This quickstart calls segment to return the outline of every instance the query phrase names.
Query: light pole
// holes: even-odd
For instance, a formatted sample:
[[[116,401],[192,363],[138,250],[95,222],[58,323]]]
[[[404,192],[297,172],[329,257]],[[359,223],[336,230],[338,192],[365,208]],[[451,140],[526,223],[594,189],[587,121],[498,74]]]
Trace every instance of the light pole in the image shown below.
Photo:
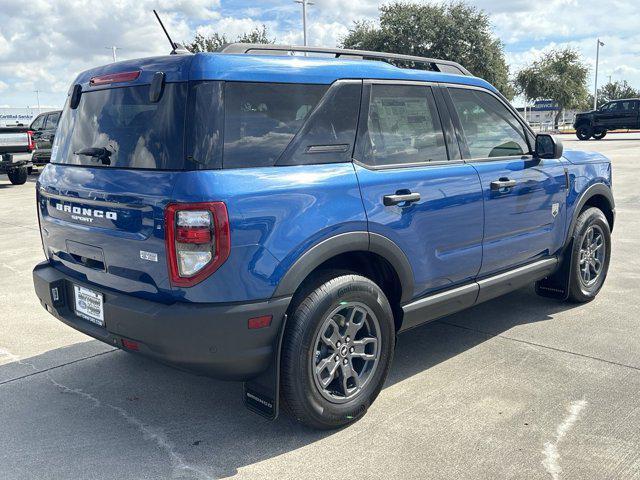
[[[597,98],[598,94],[597,90],[598,82],[598,72],[599,56],[599,52],[600,46],[604,46],[605,45],[598,37],[597,41],[596,62],[595,75],[594,96],[594,105],[593,109],[597,111]]]
[[[34,93],[36,93],[37,100],[38,114],[40,113],[40,105],[39,94],[39,90],[35,90]]]
[[[109,47],[103,47],[112,51],[112,56],[114,64],[117,61],[116,50],[120,48],[116,46],[113,46]]]
[[[306,10],[307,6],[314,5],[314,3],[307,0],[294,0],[296,4],[297,3],[302,5],[302,9],[303,31],[303,42],[304,46],[307,46],[307,35],[306,14]]]

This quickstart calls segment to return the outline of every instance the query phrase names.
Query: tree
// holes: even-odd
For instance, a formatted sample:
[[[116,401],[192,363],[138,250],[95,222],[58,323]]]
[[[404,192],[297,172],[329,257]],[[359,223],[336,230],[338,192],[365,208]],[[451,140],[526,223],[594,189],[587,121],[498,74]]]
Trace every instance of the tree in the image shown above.
[[[519,71],[514,82],[517,92],[523,94],[529,100],[553,100],[559,108],[555,118],[555,127],[557,128],[559,119],[564,109],[575,108],[581,108],[586,102],[588,98],[587,79],[589,68],[583,61],[577,51],[570,48],[549,51],[530,66]]]
[[[193,53],[204,52],[213,52],[220,51],[223,47],[230,42],[225,34],[219,34],[217,32],[207,36],[197,33],[192,42],[186,44],[186,48]],[[275,38],[270,39],[266,26],[262,24],[262,27],[255,27],[250,31],[238,36],[236,42],[246,43],[267,44],[275,43]]]
[[[508,77],[509,73],[504,54],[502,41],[494,37],[488,17],[485,12],[463,2],[455,2],[447,4],[417,4],[401,2],[395,2],[380,7],[379,26],[366,21],[355,22],[347,35],[342,41],[343,48],[380,51],[437,58],[455,61],[462,64],[472,73],[487,80],[499,89],[507,98],[512,98],[514,93]]]
[[[610,82],[598,89],[598,107],[610,101],[619,99],[632,98],[636,98],[640,97],[640,90],[637,90],[628,84],[626,80]],[[593,105],[593,98],[591,95],[591,105]]]

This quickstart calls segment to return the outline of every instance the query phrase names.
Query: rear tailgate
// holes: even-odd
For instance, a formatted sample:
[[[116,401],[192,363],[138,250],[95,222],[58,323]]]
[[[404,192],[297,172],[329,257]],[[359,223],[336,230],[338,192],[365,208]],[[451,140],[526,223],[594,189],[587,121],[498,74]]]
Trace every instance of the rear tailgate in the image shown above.
[[[23,127],[5,127],[0,129],[0,155],[7,153],[24,153],[29,152],[30,139],[27,130]]]
[[[37,195],[44,250],[50,260],[80,281],[86,281],[145,298],[159,300],[168,299],[170,292],[164,242],[164,209],[169,200],[178,172],[129,170],[49,165],[40,176]]]

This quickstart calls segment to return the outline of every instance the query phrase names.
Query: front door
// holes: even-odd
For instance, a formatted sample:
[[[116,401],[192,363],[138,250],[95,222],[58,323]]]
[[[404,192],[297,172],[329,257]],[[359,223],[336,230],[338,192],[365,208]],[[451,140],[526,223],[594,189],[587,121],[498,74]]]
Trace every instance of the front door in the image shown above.
[[[485,276],[528,263],[536,259],[556,254],[563,244],[564,234],[566,186],[565,171],[562,160],[537,159],[532,156],[531,136],[527,134],[521,121],[509,106],[489,91],[473,88],[448,88],[455,122],[460,131],[463,144],[462,150],[467,162],[475,168],[482,184],[484,200],[484,231],[482,264],[479,276]]]
[[[460,152],[451,135],[443,132],[442,123],[451,121],[444,107],[445,116],[440,119],[444,104],[438,109],[433,89],[424,84],[373,83],[364,87],[355,168],[360,186],[370,232],[385,236],[397,244],[405,253],[413,269],[415,288],[412,297],[418,297],[430,292],[473,280],[479,271],[482,251],[483,208],[481,187],[476,171],[460,159]]]

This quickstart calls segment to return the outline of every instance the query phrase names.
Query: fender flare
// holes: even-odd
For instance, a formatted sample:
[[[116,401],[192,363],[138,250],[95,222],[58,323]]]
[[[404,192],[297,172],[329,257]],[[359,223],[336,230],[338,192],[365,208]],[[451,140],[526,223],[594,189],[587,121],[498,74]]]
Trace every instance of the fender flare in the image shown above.
[[[413,272],[408,259],[400,247],[391,240],[381,235],[362,231],[357,231],[339,234],[328,238],[316,244],[310,248],[295,261],[287,271],[279,283],[274,293],[273,297],[293,295],[303,281],[313,270],[326,261],[340,254],[361,251],[367,251],[378,254],[390,263],[397,273],[402,289],[402,302],[408,301],[413,296],[414,282]]]
[[[615,203],[611,189],[605,183],[596,183],[587,188],[581,195],[577,201],[567,231],[567,236],[564,245],[564,247],[568,246],[570,242],[574,237],[574,230],[577,219],[582,209],[589,199],[597,195],[603,196],[607,201],[615,219]],[[611,231],[613,231],[613,220],[610,226]]]

